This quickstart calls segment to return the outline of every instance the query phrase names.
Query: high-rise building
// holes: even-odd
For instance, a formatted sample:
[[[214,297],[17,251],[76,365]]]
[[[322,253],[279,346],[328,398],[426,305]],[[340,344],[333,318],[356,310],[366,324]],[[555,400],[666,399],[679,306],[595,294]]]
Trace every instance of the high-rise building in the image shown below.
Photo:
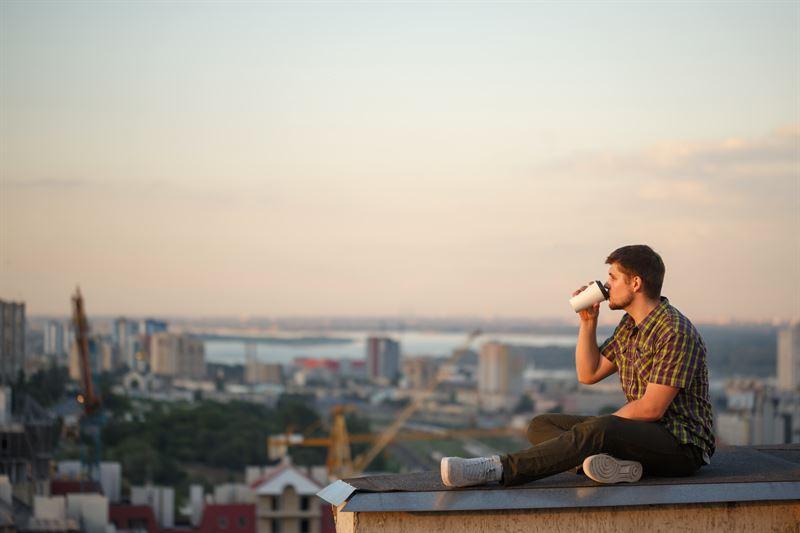
[[[0,379],[3,384],[10,384],[14,382],[23,366],[25,350],[25,303],[7,302],[0,300]]]
[[[44,351],[45,355],[56,356],[61,356],[65,354],[64,337],[64,328],[62,322],[53,320],[46,323],[44,331]]]
[[[98,375],[104,371],[109,371],[115,369],[112,346],[99,335],[95,335],[88,338],[89,358],[89,370],[92,375]],[[78,344],[73,342],[69,355],[68,367],[69,371],[69,375],[72,380],[78,381],[82,380],[80,355]]]
[[[368,378],[373,380],[393,382],[399,377],[400,369],[400,345],[398,342],[386,337],[368,337],[366,345],[366,361]]]
[[[75,340],[74,328],[71,320],[65,326],[63,330],[63,342],[64,354],[68,355],[71,351]]]
[[[435,380],[438,370],[438,366],[435,360],[429,357],[415,357],[413,358],[404,358],[402,366],[407,388],[418,390],[428,389]]]
[[[511,408],[518,400],[523,391],[523,381],[524,361],[522,357],[513,353],[508,345],[497,342],[488,342],[482,346],[479,354],[478,375],[478,390],[481,406],[487,410],[497,410]]]
[[[205,352],[202,340],[189,336],[166,332],[157,332],[150,337],[150,360],[151,370],[154,374],[182,378],[203,379],[206,375]]]
[[[778,386],[779,390],[794,391],[800,387],[800,321],[796,321],[778,332],[778,351],[777,372]]]
[[[115,319],[113,330],[114,347],[117,352],[120,362],[125,364],[130,368],[135,368],[135,358],[140,346],[139,339],[139,322],[129,320],[123,317]]]
[[[148,318],[143,320],[141,324],[140,330],[142,334],[148,337],[160,332],[166,332],[168,328],[168,325],[166,321],[157,320]]]

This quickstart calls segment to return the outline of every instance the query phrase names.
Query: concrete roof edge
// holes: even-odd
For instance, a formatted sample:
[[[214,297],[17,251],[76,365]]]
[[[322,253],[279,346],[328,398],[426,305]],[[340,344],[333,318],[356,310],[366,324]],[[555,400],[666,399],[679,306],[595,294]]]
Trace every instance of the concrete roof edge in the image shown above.
[[[800,481],[700,484],[654,485],[626,485],[529,489],[376,493],[364,492],[352,493],[357,489],[342,481],[337,481],[318,493],[320,497],[337,506],[347,502],[341,510],[347,512],[404,512],[423,511],[442,512],[451,511],[464,512],[482,510],[540,509],[599,507],[618,507],[644,505],[662,505],[768,501],[800,501]]]

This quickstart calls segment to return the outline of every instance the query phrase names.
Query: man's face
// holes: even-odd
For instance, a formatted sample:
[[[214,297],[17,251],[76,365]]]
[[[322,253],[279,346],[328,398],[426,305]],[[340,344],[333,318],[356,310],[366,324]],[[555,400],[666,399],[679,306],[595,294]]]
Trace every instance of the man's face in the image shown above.
[[[634,292],[632,288],[630,277],[621,271],[615,262],[610,267],[608,273],[608,277],[606,285],[609,291],[609,308],[613,310],[623,309],[630,305],[634,297]]]

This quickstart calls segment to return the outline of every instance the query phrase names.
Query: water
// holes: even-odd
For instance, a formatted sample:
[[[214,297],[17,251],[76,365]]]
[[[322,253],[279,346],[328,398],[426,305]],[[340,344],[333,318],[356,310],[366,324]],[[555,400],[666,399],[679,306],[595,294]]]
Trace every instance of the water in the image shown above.
[[[287,364],[298,358],[365,359],[366,338],[376,333],[360,332],[340,332],[328,334],[328,338],[349,339],[349,342],[316,343],[307,345],[289,344],[280,344],[274,337],[267,343],[256,343],[256,358],[262,362]],[[383,332],[379,334],[400,342],[402,354],[406,356],[449,356],[454,349],[462,345],[466,338],[465,334],[430,332],[402,331],[404,332]],[[510,344],[524,346],[558,346],[575,347],[577,335],[540,335],[498,334],[496,335],[482,335],[473,341],[472,348],[476,349],[482,344],[490,340],[495,340]],[[234,364],[241,364],[245,362],[246,342],[238,340],[205,340],[206,360],[213,363]],[[310,336],[318,337],[318,334],[298,334],[297,337]]]

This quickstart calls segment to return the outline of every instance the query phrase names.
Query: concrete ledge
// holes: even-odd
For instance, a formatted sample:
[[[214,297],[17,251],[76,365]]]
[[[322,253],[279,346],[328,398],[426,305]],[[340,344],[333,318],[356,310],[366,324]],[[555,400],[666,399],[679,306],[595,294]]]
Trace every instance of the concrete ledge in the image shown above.
[[[794,482],[663,485],[640,486],[631,485],[555,488],[530,488],[507,490],[479,491],[400,492],[384,493],[356,492],[340,507],[340,511],[361,513],[410,511],[418,512],[505,510],[611,507],[708,503],[719,503],[796,500],[800,503],[800,481]]]
[[[590,531],[594,533],[690,532],[745,531],[797,532],[800,521],[800,502],[744,502],[725,504],[706,504],[653,506],[647,505],[619,507],[453,512],[337,512],[335,516],[337,533],[392,533],[456,531],[460,533],[526,533],[537,531],[573,533],[577,531]]]
[[[342,533],[413,531],[503,532],[542,531],[642,532],[665,531],[800,531],[800,445],[786,445],[781,447],[738,447],[721,450],[711,464],[689,478],[664,478],[646,477],[634,484],[600,485],[583,476],[564,473],[516,487],[506,487],[496,484],[456,489],[445,487],[436,471],[355,478],[334,482],[317,495],[336,506],[337,532]]]

